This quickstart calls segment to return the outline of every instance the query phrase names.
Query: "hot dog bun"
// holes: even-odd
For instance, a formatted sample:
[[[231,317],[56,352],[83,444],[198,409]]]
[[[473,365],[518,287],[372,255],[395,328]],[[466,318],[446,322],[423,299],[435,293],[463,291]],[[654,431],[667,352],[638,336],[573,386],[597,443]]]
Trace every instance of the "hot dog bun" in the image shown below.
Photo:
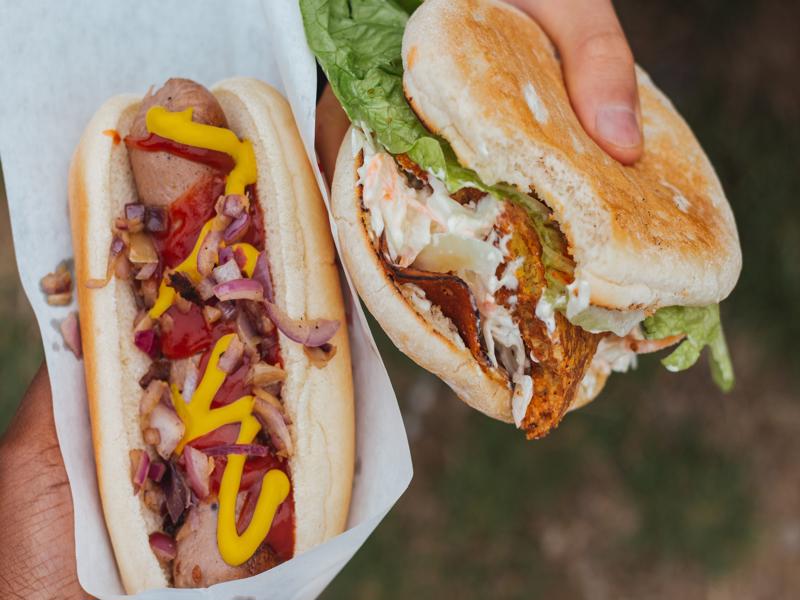
[[[220,82],[212,90],[225,112],[230,127],[239,137],[253,142],[258,167],[257,196],[263,213],[276,303],[292,317],[337,319],[342,325],[331,342],[338,348],[335,355],[323,368],[314,367],[300,345],[280,336],[281,351],[287,376],[282,395],[296,452],[290,459],[296,519],[295,553],[302,552],[341,532],[346,525],[354,466],[354,420],[353,391],[345,313],[325,210],[287,102],[271,87],[254,79],[236,78]],[[126,147],[102,132],[111,130],[127,135],[142,98],[128,95],[109,99],[90,120],[74,155],[69,176],[69,197],[87,388],[99,487],[108,528],[124,588],[130,593],[167,586],[170,581],[149,546],[148,535],[161,521],[135,496],[130,474],[129,449],[144,447],[138,418],[141,390],[137,382],[147,369],[150,360],[133,345],[132,326],[137,309],[128,283],[114,278],[102,289],[89,289],[86,281],[104,276],[112,234],[110,225],[126,203],[138,201]]]

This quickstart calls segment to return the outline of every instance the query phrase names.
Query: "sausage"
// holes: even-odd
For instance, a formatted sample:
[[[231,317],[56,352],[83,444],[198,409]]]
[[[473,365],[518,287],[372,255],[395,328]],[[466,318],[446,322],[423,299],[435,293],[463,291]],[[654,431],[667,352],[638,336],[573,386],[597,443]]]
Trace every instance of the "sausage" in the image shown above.
[[[140,201],[149,205],[167,206],[204,178],[212,178],[216,172],[213,168],[163,151],[151,152],[133,147],[129,147],[129,156]],[[130,135],[132,139],[145,139],[149,134],[146,125],[146,112],[153,106],[162,106],[173,112],[178,112],[190,107],[194,108],[192,118],[195,122],[227,128],[227,121],[221,106],[212,93],[203,86],[187,79],[171,78],[154,94],[149,92],[144,98],[131,126]]]
[[[247,562],[237,567],[227,564],[220,555],[217,544],[217,525],[218,505],[215,497],[212,501],[205,501],[192,508],[188,514],[185,522],[176,535],[176,557],[173,562],[173,585],[177,588],[187,588],[206,587],[220,582],[243,578],[262,572],[276,565],[277,561],[267,547],[262,545]],[[237,510],[241,506],[245,494],[239,494],[237,501]]]

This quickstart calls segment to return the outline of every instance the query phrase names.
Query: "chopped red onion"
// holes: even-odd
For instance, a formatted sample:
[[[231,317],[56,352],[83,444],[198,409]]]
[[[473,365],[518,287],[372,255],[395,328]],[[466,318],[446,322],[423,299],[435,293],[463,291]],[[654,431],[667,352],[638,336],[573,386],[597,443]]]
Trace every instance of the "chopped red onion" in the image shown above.
[[[223,238],[227,244],[237,241],[243,237],[249,226],[249,215],[245,212],[235,219],[224,231]]]
[[[243,271],[247,263],[247,256],[242,248],[236,247],[233,252],[233,256],[237,264]]]
[[[231,194],[224,197],[222,212],[227,216],[236,219],[247,209],[249,204],[246,196],[237,194]]]
[[[273,289],[266,251],[260,253],[255,265],[252,278],[260,283],[264,291],[264,296],[267,301],[272,302],[273,300]]]
[[[153,328],[155,324],[154,320],[153,320],[145,310],[141,310],[137,315],[134,321],[134,332],[138,332],[148,330]]]
[[[231,319],[236,314],[237,308],[234,302],[219,302],[216,307],[221,311],[224,318],[227,319]]]
[[[293,452],[293,445],[291,435],[283,415],[279,409],[271,403],[259,397],[255,397],[254,412],[277,449],[284,452],[287,456],[291,456]]]
[[[135,332],[134,337],[134,342],[136,347],[153,358],[157,355],[159,346],[158,341],[158,336],[154,329],[149,329]]]
[[[197,270],[204,277],[210,275],[218,259],[218,252],[220,243],[222,240],[222,232],[217,231],[212,228],[205,237],[198,252],[197,259]]]
[[[146,231],[153,233],[161,233],[167,231],[167,220],[166,211],[161,207],[147,207],[145,212],[144,225]]]
[[[177,547],[174,539],[162,532],[154,532],[149,535],[149,543],[153,552],[159,560],[167,562],[175,559],[177,552]]]
[[[153,481],[157,483],[161,481],[166,471],[166,466],[164,462],[158,461],[151,461],[148,473],[148,477]]]
[[[221,283],[214,287],[214,292],[218,299],[225,301],[232,300],[250,300],[259,301],[263,300],[263,289],[260,283],[251,279],[235,279],[237,280],[228,281]]]
[[[159,265],[158,261],[154,263],[146,263],[138,272],[135,277],[138,280],[145,280],[151,278],[155,273]]]
[[[219,250],[219,261],[220,265],[225,263],[234,258],[233,250],[229,245]]]
[[[150,427],[156,429],[159,433],[160,438],[156,449],[158,453],[163,459],[168,460],[184,435],[185,427],[182,421],[171,407],[167,407],[164,403],[159,403],[153,407],[149,417],[149,423]]]
[[[135,487],[135,493],[138,493],[139,489],[143,486],[148,476],[150,464],[150,458],[146,451],[139,450],[139,455],[137,458],[137,462],[133,479],[134,489]]]
[[[335,334],[340,326],[339,320],[319,319],[308,320],[304,319],[293,319],[279,307],[270,301],[266,301],[265,304],[269,315],[271,319],[282,333],[294,341],[310,347],[318,347],[328,342]]]
[[[209,486],[209,478],[214,466],[213,460],[201,451],[196,449],[190,445],[186,445],[184,449],[183,454],[188,482],[190,487],[197,497],[201,500],[207,497],[210,491]]]
[[[242,454],[250,456],[257,456],[261,457],[270,455],[270,449],[266,446],[255,444],[231,444],[229,445],[222,445],[205,448],[202,452],[209,456],[223,456],[231,454]]]
[[[61,334],[68,349],[72,351],[76,358],[80,359],[82,356],[82,348],[81,337],[77,312],[74,311],[69,313],[65,319],[61,322],[60,327]]]
[[[230,248],[225,248],[222,252],[228,251],[229,257],[222,263],[222,253],[220,257],[221,264],[217,267],[213,269],[213,276],[217,284],[221,284],[240,279],[242,276],[239,268],[233,257],[233,254]]]
[[[244,351],[244,346],[238,336],[234,336],[226,349],[220,357],[218,363],[219,369],[228,374],[233,373],[238,367],[241,361]]]
[[[130,222],[131,221],[136,221],[143,222],[145,217],[146,208],[143,204],[135,203],[130,203],[125,205],[125,219]]]

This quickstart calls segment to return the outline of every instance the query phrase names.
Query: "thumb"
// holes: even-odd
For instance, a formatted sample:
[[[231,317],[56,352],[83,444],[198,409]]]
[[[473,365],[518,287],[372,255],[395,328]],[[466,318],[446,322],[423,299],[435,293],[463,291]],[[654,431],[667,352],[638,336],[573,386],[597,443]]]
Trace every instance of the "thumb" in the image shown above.
[[[566,85],[574,109],[586,132],[612,157],[627,165],[640,159],[643,149],[643,140],[639,102],[633,56],[610,0],[516,0],[516,4],[533,16],[553,40],[561,55]]]

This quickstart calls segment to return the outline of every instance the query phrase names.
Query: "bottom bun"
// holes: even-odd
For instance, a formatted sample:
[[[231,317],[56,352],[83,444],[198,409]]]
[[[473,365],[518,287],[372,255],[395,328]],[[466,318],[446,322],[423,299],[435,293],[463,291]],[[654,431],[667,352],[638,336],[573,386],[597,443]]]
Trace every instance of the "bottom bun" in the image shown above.
[[[338,155],[332,190],[332,210],[337,227],[342,253],[352,279],[367,307],[396,346],[419,365],[439,377],[468,405],[495,419],[512,422],[510,383],[506,375],[495,369],[483,369],[451,324],[435,307],[432,311],[415,302],[413,293],[406,285],[398,286],[389,276],[371,241],[367,214],[362,205],[357,171],[361,161],[361,155],[353,141],[352,126],[344,138]]]

